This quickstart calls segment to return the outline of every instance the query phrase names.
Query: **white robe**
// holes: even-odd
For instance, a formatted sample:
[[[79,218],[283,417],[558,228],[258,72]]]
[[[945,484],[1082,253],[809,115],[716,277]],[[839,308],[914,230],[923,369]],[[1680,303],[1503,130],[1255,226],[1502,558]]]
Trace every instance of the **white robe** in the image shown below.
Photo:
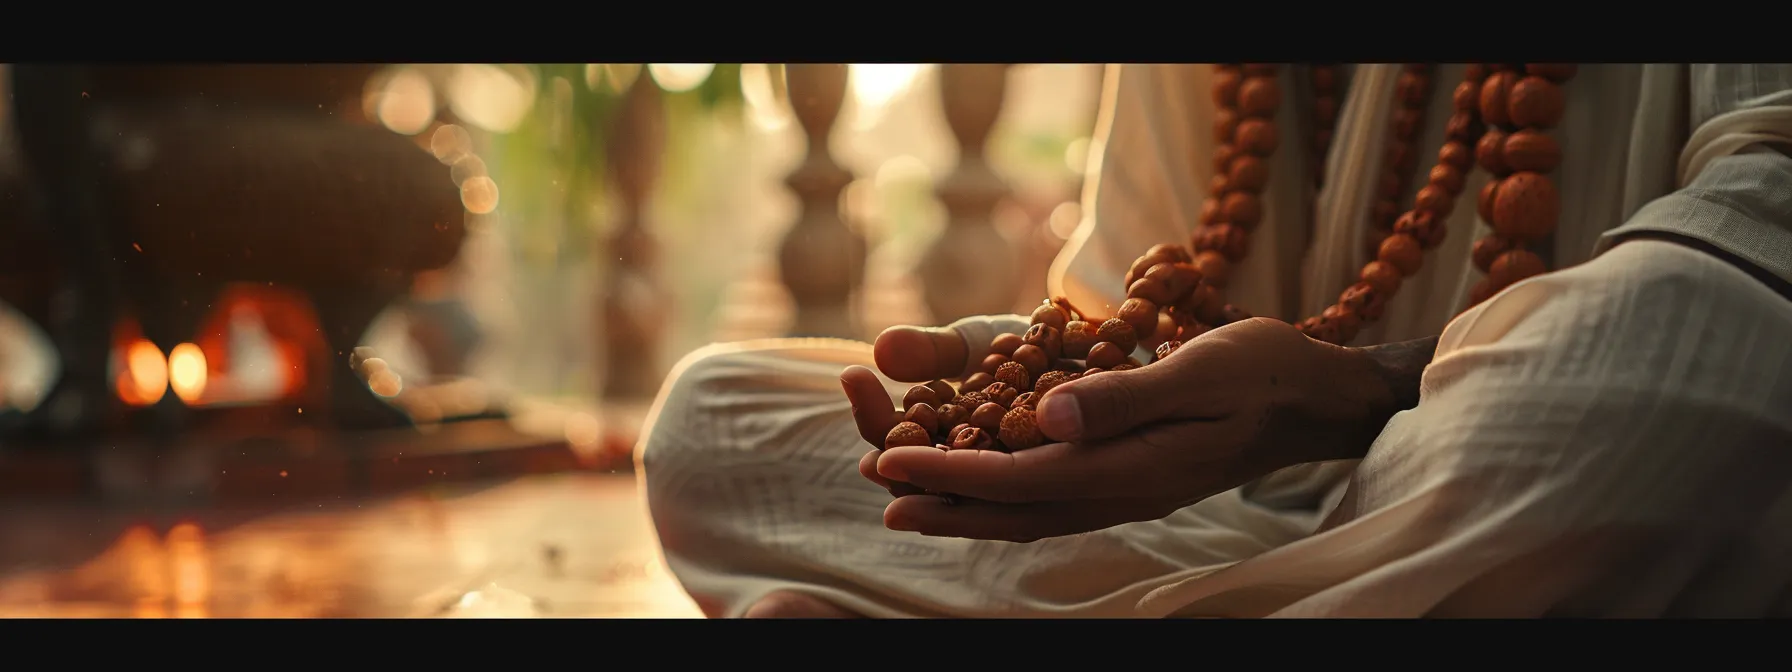
[[[1117,616],[1685,614],[1759,615],[1792,610],[1792,501],[1783,495],[1792,476],[1792,305],[1740,270],[1699,252],[1661,242],[1631,242],[1606,251],[1617,228],[1690,233],[1792,280],[1792,159],[1759,148],[1790,139],[1785,66],[1587,65],[1568,87],[1568,113],[1560,128],[1562,216],[1550,255],[1565,270],[1518,284],[1452,322],[1477,274],[1468,260],[1469,246],[1486,232],[1471,203],[1487,176],[1474,174],[1448,223],[1449,235],[1358,345],[1444,334],[1417,408],[1393,419],[1363,461],[1293,468],[1153,521],[1030,544],[931,538],[881,528],[887,494],[855,473],[863,451],[836,378],[843,366],[872,363],[868,345],[840,341],[782,340],[713,346],[684,358],[660,393],[639,456],[644,490],[671,569],[710,615],[736,615],[772,589],[800,590],[872,616]],[[1053,268],[1050,288],[1086,308],[1119,303],[1126,265],[1152,243],[1188,240],[1211,172],[1210,67],[1197,65],[1111,65],[1098,130],[1089,215]],[[1361,246],[1398,65],[1355,67],[1310,235],[1304,213],[1309,170],[1302,151],[1278,151],[1251,256],[1236,269],[1231,299],[1253,313],[1295,320],[1333,302],[1363,263]],[[1443,66],[1420,145],[1426,148],[1404,202],[1417,190],[1437,146],[1461,66]],[[958,322],[975,348],[995,333],[1025,328],[1019,317]],[[1307,133],[1290,104],[1279,117],[1283,148],[1305,148]],[[1290,76],[1283,100],[1305,100],[1306,92]]]

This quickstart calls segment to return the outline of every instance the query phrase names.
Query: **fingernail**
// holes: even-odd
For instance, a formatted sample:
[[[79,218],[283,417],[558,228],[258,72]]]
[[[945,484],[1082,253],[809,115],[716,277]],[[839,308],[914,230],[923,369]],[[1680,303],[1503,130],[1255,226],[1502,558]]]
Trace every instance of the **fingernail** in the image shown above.
[[[885,456],[880,456],[876,466],[877,473],[885,478],[893,480],[906,482],[908,478],[907,471],[894,461],[887,461],[882,458],[887,456],[887,452]]]
[[[1080,409],[1075,396],[1061,393],[1048,396],[1042,400],[1037,409],[1039,423],[1049,436],[1065,438],[1074,438],[1081,435],[1082,427]]]

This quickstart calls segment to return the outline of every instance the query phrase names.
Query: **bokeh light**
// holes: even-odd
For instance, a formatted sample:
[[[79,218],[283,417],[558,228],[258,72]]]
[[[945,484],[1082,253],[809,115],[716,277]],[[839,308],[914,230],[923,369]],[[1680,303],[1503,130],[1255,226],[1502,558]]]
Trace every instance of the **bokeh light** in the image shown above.
[[[657,84],[663,89],[669,92],[680,92],[692,90],[702,85],[714,71],[715,63],[678,64],[655,63],[648,65],[649,73]]]
[[[462,203],[468,211],[474,214],[486,214],[495,210],[499,201],[499,192],[496,183],[488,177],[484,176],[469,178],[461,186]]]
[[[462,127],[451,123],[438,128],[431,138],[430,147],[433,155],[444,164],[451,165],[472,152],[472,139],[470,133]]]
[[[378,92],[373,115],[391,131],[407,135],[415,135],[427,129],[435,119],[437,113],[434,87],[426,76],[413,68],[402,68],[391,75]]]
[[[168,376],[170,385],[177,396],[184,402],[191,404],[197,402],[202,396],[207,384],[207,360],[202,350],[194,343],[182,343],[172,349],[168,358]]]
[[[469,154],[462,157],[451,166],[451,178],[457,186],[464,186],[467,181],[473,178],[489,176],[484,160],[475,155]]]
[[[791,111],[785,103],[781,85],[782,67],[761,63],[742,64],[740,72],[742,95],[747,105],[748,118],[759,128],[770,131],[782,129],[792,121]]]
[[[499,66],[480,64],[467,64],[456,67],[449,78],[447,86],[449,104],[454,113],[467,122],[491,132],[503,133],[512,130],[524,120],[533,105],[537,84],[533,71],[523,66]]]
[[[910,90],[927,66],[923,64],[850,64],[849,69],[849,91],[856,111],[855,124],[862,131],[874,126],[882,119],[885,108],[892,102]]]
[[[627,90],[641,73],[642,64],[616,63],[603,64],[602,68],[604,81],[614,92],[621,92]]]

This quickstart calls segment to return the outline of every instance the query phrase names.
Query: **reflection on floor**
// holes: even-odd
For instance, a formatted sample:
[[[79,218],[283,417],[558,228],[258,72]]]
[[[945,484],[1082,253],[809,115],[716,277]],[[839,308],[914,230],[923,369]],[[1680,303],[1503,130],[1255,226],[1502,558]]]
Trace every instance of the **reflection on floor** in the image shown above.
[[[0,511],[0,617],[697,617],[701,615],[665,570],[632,477],[581,474],[521,479],[479,489],[437,490],[363,501],[341,500],[274,512],[212,510],[180,514],[81,507],[11,505]]]

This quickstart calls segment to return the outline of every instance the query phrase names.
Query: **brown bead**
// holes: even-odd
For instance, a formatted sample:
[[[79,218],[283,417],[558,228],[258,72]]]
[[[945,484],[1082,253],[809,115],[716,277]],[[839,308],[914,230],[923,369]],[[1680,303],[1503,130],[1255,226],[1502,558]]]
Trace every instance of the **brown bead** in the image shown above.
[[[1397,221],[1394,228],[1394,233],[1408,235],[1418,241],[1423,249],[1433,249],[1444,240],[1446,231],[1440,220],[1432,211],[1416,210],[1404,214]]]
[[[993,434],[1000,429],[1000,420],[1007,410],[1000,405],[993,402],[989,402],[981,405],[972,412],[969,422],[972,426],[982,429]]]
[[[902,403],[903,407],[906,408],[921,404],[932,404],[939,403],[937,392],[927,385],[921,384],[912,386],[905,394]]]
[[[1353,284],[1340,294],[1338,303],[1360,315],[1362,309],[1366,306],[1376,297],[1382,295],[1372,286],[1363,282]],[[1309,319],[1318,319],[1317,315]]]
[[[1061,371],[1053,371],[1042,375],[1035,382],[1034,391],[1041,397],[1057,386],[1077,379],[1079,374]]]
[[[1181,263],[1190,261],[1192,257],[1188,250],[1183,246],[1172,243],[1158,243],[1148,249],[1147,255],[1161,262]],[[1068,315],[1068,300],[1062,300]]]
[[[1377,259],[1393,266],[1405,276],[1411,276],[1421,268],[1423,261],[1423,248],[1417,239],[1412,236],[1403,234],[1395,234],[1387,238],[1379,247]]]
[[[980,390],[985,388],[990,384],[994,382],[993,375],[982,371],[978,371],[965,378],[963,383],[964,389],[971,390]],[[968,398],[969,393],[961,394],[958,401],[967,408],[973,408],[974,406]]]
[[[1242,191],[1255,193],[1261,191],[1267,183],[1268,175],[1267,168],[1263,159],[1253,156],[1242,156],[1233,161],[1228,172],[1229,180],[1232,187]]]
[[[1474,166],[1475,160],[1473,145],[1467,143],[1455,141],[1447,141],[1438,153],[1438,162],[1450,166],[1465,174]]]
[[[1493,263],[1488,273],[1488,277],[1496,286],[1505,287],[1524,279],[1545,273],[1547,268],[1539,256],[1527,250],[1518,249],[1508,251],[1498,256]]]
[[[1160,361],[1166,358],[1183,345],[1183,342],[1178,340],[1169,340],[1159,345],[1154,351],[1153,362]]]
[[[1248,119],[1239,123],[1237,129],[1237,145],[1241,150],[1257,156],[1268,156],[1274,152],[1279,141],[1274,123],[1263,119]]]
[[[1488,236],[1476,241],[1471,250],[1471,258],[1475,267],[1483,273],[1489,272],[1495,259],[1500,255],[1511,249],[1511,244],[1505,239],[1495,236]]]
[[[1474,306],[1484,302],[1495,294],[1499,289],[1489,278],[1482,278],[1472,286],[1468,298],[1469,306]]]
[[[1343,306],[1335,304],[1327,307],[1322,313],[1320,317],[1337,325],[1340,332],[1341,340],[1348,340],[1348,336],[1343,336],[1347,334],[1353,336],[1361,325],[1360,319],[1354,312]]]
[[[1452,98],[1454,109],[1458,112],[1479,112],[1479,102],[1480,82],[1476,81],[1464,81],[1459,83],[1453,92]]]
[[[1210,325],[1218,322],[1221,317],[1224,302],[1217,289],[1210,285],[1204,283],[1198,286],[1181,301],[1176,304],[1176,309],[1200,321]]]
[[[1028,390],[1031,386],[1031,376],[1030,369],[1021,360],[1017,359],[1000,365],[994,375],[996,381],[1018,390]],[[1043,353],[1036,346],[1022,346],[1016,353],[1017,357],[1021,356],[1023,352],[1042,361],[1046,358]]]
[[[921,426],[911,422],[902,422],[895,426],[886,436],[884,444],[884,449],[906,446],[929,446],[934,445],[931,435]]]
[[[1258,197],[1254,194],[1239,191],[1235,191],[1226,195],[1222,204],[1223,220],[1229,223],[1247,228],[1252,227],[1260,221],[1261,215],[1261,204]]]
[[[1201,282],[1203,276],[1193,261],[1189,262],[1174,264],[1166,282],[1172,297],[1180,297],[1185,295]],[[1091,333],[1096,330],[1092,326]]]
[[[1104,341],[1095,345],[1091,350],[1087,358],[1087,363],[1090,367],[1107,369],[1123,363],[1128,355],[1117,346]]]
[[[1247,63],[1240,66],[1244,74],[1251,77],[1272,77],[1276,75],[1279,68],[1279,64]]]
[[[1472,143],[1477,141],[1485,131],[1485,127],[1471,112],[1456,112],[1451,116],[1446,125],[1446,137],[1451,140],[1467,143]]]
[[[939,424],[943,427],[955,427],[968,421],[971,410],[956,404],[946,404],[938,407],[937,412]]]
[[[1391,126],[1395,139],[1410,142],[1417,133],[1423,118],[1421,111],[1413,108],[1398,108],[1391,114],[1392,122]]]
[[[1140,278],[1132,283],[1128,288],[1127,295],[1129,299],[1142,299],[1157,303],[1168,303],[1173,302],[1173,297],[1163,282],[1149,278]]]
[[[1547,173],[1558,167],[1562,159],[1561,149],[1555,139],[1537,130],[1527,129],[1515,132],[1506,138],[1502,147],[1502,156],[1507,166],[1514,171],[1524,171],[1540,173]]]
[[[1540,128],[1551,128],[1559,123],[1565,110],[1565,98],[1560,86],[1543,77],[1527,76],[1514,84],[1508,97],[1508,114],[1513,125],[1521,127]]]
[[[1062,331],[1047,324],[1036,324],[1031,326],[1023,336],[1024,344],[1036,346],[1052,358],[1059,356],[1062,350]],[[1011,353],[1011,358],[1016,358]]]
[[[1401,71],[1404,73],[1411,73],[1428,76],[1434,65],[1427,63],[1407,63],[1402,65]]]
[[[1478,195],[1477,204],[1477,214],[1482,221],[1490,224],[1493,220],[1493,205],[1497,197],[1497,193],[1501,183],[1502,179],[1494,179],[1485,184]]]
[[[1243,228],[1229,224],[1223,224],[1211,228],[1211,233],[1214,243],[1214,249],[1232,261],[1240,261],[1248,254],[1249,246],[1249,236]]]
[[[1241,114],[1248,117],[1272,117],[1281,101],[1281,93],[1277,80],[1267,77],[1251,77],[1244,80],[1238,91],[1238,107]]]
[[[1138,346],[1138,332],[1125,320],[1118,318],[1110,318],[1102,323],[1097,332],[1097,338],[1104,342],[1110,343],[1120,348],[1122,352],[1129,353]]]
[[[1400,213],[1399,205],[1391,199],[1378,200],[1372,207],[1370,223],[1372,227],[1383,229],[1390,228]]]
[[[1243,77],[1240,72],[1228,69],[1216,69],[1213,76],[1212,85],[1212,95],[1214,104],[1219,107],[1224,108],[1234,107],[1238,104],[1239,96],[1243,81]]]
[[[1410,107],[1424,106],[1428,101],[1430,90],[1430,79],[1428,75],[1408,71],[1400,74],[1396,83],[1396,94],[1403,105]]]
[[[1203,201],[1199,216],[1199,223],[1203,226],[1209,226],[1222,222],[1223,218],[1218,200],[1214,198],[1208,198]]]
[[[916,424],[923,428],[930,436],[939,433],[940,427],[938,414],[934,407],[925,403],[920,403],[908,408],[904,415],[904,421]]]
[[[993,354],[999,354],[1005,356],[1011,356],[1014,350],[1024,343],[1024,341],[1021,335],[1004,333],[999,335],[992,339],[990,351]],[[1035,321],[1035,325],[1040,324]]]
[[[1555,229],[1559,214],[1559,195],[1553,181],[1537,173],[1521,172],[1513,174],[1502,181],[1492,208],[1494,230],[1502,236],[1519,241],[1533,241],[1542,239]]]
[[[1511,72],[1498,72],[1491,75],[1483,82],[1480,93],[1479,109],[1482,120],[1491,125],[1502,126],[1510,124],[1508,105],[1510,90],[1516,78]]]
[[[1338,80],[1336,66],[1324,65],[1312,65],[1309,72],[1312,86],[1315,91],[1326,93],[1334,92],[1337,88]]]
[[[1098,342],[1093,330],[1067,328],[1063,333],[1062,357],[1075,359],[1086,357],[1094,344]],[[1079,321],[1070,323],[1074,325],[1087,325]]]
[[[1379,181],[1376,195],[1379,200],[1393,201],[1398,200],[1404,190],[1404,182],[1400,174],[1392,170],[1384,172]]]
[[[1059,307],[1049,304],[1043,304],[1033,310],[1030,321],[1033,324],[1046,324],[1061,330],[1068,320],[1068,314]]]
[[[1010,357],[994,354],[990,354],[984,358],[981,367],[982,371],[989,373],[993,376],[1001,365],[1010,361]]]
[[[1229,108],[1219,108],[1215,113],[1213,129],[1215,141],[1221,144],[1232,144],[1236,136],[1236,132],[1240,124],[1240,117]]]
[[[1049,370],[1052,359],[1061,353],[1061,350],[1050,352],[1046,351],[1043,346],[1029,344],[1022,346],[1016,350],[1011,362],[1023,366],[1029,377],[1020,384],[1010,381],[1003,381],[998,370],[996,376],[998,381],[1005,382],[1018,389],[1025,390],[1030,389],[1031,378],[1035,377]]]
[[[1503,177],[1511,172],[1504,160],[1503,153],[1503,146],[1506,135],[1502,130],[1490,128],[1484,134],[1476,146],[1476,160],[1482,168],[1497,177]]]
[[[1230,191],[1230,181],[1227,175],[1222,173],[1216,173],[1210,178],[1209,191],[1210,198],[1219,199]],[[1223,219],[1223,206],[1222,211],[1221,219]]]
[[[957,392],[950,383],[943,380],[935,380],[925,384],[935,391],[935,397],[937,402],[933,405],[938,406],[951,403],[957,396]]]
[[[1445,218],[1452,212],[1455,204],[1454,197],[1444,189],[1431,185],[1427,185],[1419,190],[1415,198],[1415,209],[1431,213],[1439,218]]]
[[[1392,141],[1388,146],[1386,165],[1402,174],[1410,174],[1416,162],[1416,155],[1410,142]]]
[[[1313,101],[1314,122],[1320,129],[1328,129],[1335,126],[1339,109],[1339,104],[1336,98],[1332,96],[1320,96]]]
[[[1219,253],[1214,251],[1207,251],[1197,255],[1194,264],[1204,281],[1217,287],[1224,287],[1229,275],[1230,265],[1227,259]]]
[[[1386,294],[1392,294],[1398,290],[1401,284],[1402,276],[1398,269],[1391,265],[1380,261],[1372,261],[1365,265],[1359,276],[1360,281],[1370,285],[1380,292]]]
[[[1225,173],[1229,172],[1232,160],[1239,155],[1236,149],[1230,145],[1226,144],[1222,144],[1217,147],[1213,156],[1214,173]]]
[[[972,426],[967,426],[956,431],[951,438],[950,449],[955,450],[989,450],[993,448],[993,439],[990,433],[980,427]]]
[[[1464,74],[1464,81],[1479,83],[1488,75],[1488,69],[1482,64],[1469,64],[1465,67]]]
[[[1116,313],[1116,317],[1131,326],[1135,334],[1150,334],[1156,332],[1159,306],[1154,302],[1144,299],[1132,298],[1125,301]]]
[[[1428,184],[1440,188],[1452,196],[1459,195],[1465,187],[1465,178],[1464,173],[1451,165],[1440,163],[1431,169],[1428,176]]]
[[[1530,75],[1543,77],[1557,83],[1563,83],[1573,78],[1577,71],[1577,64],[1561,64],[1531,63],[1525,65],[1525,72]]]
[[[1047,441],[1038,428],[1035,413],[1032,409],[1016,408],[1006,413],[1000,422],[997,437],[1000,442],[1011,451],[1025,450],[1041,445]]]

